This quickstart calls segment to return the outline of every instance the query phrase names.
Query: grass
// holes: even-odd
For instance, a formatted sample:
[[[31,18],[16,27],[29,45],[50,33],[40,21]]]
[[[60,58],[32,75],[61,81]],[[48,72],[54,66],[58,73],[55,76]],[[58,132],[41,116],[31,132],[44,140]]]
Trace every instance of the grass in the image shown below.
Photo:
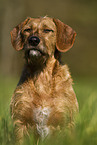
[[[81,77],[73,79],[75,80],[74,89],[76,93],[79,104],[79,114],[77,118],[76,119],[76,125],[75,129],[72,134],[68,134],[68,132],[64,137],[64,134],[62,133],[58,134],[57,137],[52,137],[54,138],[49,141],[50,140],[45,140],[42,144],[40,141],[39,145],[82,145],[96,145],[97,143],[97,87],[97,78]],[[0,145],[13,145],[15,139],[13,131],[14,131],[11,119],[10,118],[9,107],[11,96],[17,83],[17,79],[10,78],[6,78],[0,77]],[[32,145],[33,143],[33,137],[30,137],[29,140],[25,140],[25,144],[23,145]]]

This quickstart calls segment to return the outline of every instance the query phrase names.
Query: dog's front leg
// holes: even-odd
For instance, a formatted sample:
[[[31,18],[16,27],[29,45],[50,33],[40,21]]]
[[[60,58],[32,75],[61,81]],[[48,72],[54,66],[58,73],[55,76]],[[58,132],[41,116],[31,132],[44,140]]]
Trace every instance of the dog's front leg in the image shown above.
[[[16,122],[15,127],[15,134],[16,140],[16,144],[20,144],[21,145],[23,142],[25,136],[29,136],[29,133],[28,133],[26,125],[22,125],[18,123],[18,125]]]

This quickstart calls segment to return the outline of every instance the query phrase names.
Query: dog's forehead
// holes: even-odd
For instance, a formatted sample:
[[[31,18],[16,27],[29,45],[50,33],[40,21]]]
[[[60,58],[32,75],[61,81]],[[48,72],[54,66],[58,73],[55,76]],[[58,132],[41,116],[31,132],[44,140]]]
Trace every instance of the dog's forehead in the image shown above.
[[[52,18],[46,17],[42,17],[44,18],[30,18],[30,19],[27,25],[36,27],[40,28],[41,27],[46,27],[46,26],[51,28],[54,29],[55,29],[56,26],[55,23],[54,23]]]

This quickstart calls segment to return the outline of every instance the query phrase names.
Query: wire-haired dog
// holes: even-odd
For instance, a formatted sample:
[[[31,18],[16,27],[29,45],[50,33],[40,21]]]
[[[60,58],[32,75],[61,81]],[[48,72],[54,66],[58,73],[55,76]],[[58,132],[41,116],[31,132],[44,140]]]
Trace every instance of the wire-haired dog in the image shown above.
[[[72,87],[72,81],[67,65],[61,65],[59,61],[59,52],[65,52],[70,49],[73,45],[75,38],[76,34],[74,30],[70,27],[59,20],[47,17],[41,18],[28,18],[23,22],[14,28],[11,32],[11,39],[13,47],[18,51],[22,50],[25,55],[26,63],[23,70],[20,80],[17,86],[12,98],[10,108],[11,106],[11,115],[14,122],[17,136],[19,140],[23,138],[24,134],[27,134],[30,128],[35,135],[44,138],[55,131],[59,129],[59,130],[68,128],[72,128],[74,125],[74,117],[78,110],[78,105],[76,97]]]

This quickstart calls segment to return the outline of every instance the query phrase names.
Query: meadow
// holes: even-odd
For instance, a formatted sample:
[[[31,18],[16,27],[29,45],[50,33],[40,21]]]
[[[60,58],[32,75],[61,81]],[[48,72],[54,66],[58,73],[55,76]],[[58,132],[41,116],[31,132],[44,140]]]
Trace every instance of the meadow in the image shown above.
[[[82,145],[97,145],[97,78],[93,77],[73,77],[74,79],[74,89],[76,93],[79,104],[79,114],[76,119],[76,123],[75,130],[70,134],[66,133],[65,137],[63,133],[58,134],[58,135],[50,140],[46,140],[42,143],[43,142],[39,142],[39,145]],[[9,107],[12,94],[15,88],[18,81],[18,80],[19,79],[15,78],[2,77],[4,76],[0,77],[0,145],[14,145],[15,143],[14,131],[11,119],[10,118],[10,111]],[[25,143],[22,145],[32,145],[33,139],[32,135],[29,139],[30,140],[25,140]]]

